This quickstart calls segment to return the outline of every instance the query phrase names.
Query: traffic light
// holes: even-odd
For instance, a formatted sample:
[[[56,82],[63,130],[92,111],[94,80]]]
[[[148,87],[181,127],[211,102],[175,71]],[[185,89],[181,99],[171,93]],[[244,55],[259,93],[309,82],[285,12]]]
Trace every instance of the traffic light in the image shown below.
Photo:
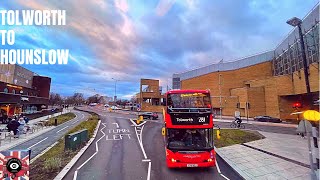
[[[301,108],[302,106],[303,105],[299,102],[296,102],[293,104],[293,108]]]

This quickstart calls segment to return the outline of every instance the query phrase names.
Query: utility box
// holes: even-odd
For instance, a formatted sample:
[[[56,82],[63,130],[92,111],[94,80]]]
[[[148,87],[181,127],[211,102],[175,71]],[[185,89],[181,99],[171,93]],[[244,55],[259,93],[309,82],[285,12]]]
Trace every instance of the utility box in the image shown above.
[[[88,140],[88,131],[87,129],[83,129],[83,130],[78,131],[74,133],[69,134],[65,136],[65,150],[75,150],[80,147],[80,145]]]

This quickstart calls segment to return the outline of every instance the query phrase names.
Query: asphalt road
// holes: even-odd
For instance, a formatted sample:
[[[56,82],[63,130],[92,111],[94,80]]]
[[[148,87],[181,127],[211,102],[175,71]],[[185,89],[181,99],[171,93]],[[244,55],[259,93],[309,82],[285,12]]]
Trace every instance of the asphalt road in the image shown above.
[[[54,129],[44,133],[30,140],[11,148],[10,150],[20,150],[31,149],[31,159],[38,155],[39,154],[48,147],[57,141],[66,133],[71,129],[82,122],[83,121],[87,120],[90,115],[90,114],[84,112],[76,111],[71,111],[76,114],[75,118],[54,128]]]
[[[218,168],[173,169],[167,169],[165,162],[165,147],[161,133],[162,124],[161,120],[155,121],[149,121],[139,126],[135,126],[129,119],[137,116],[114,113],[109,113],[97,108],[91,108],[101,116],[101,124],[97,135],[94,141],[67,174],[64,179],[67,180],[83,180],[92,179],[103,180],[107,179],[118,180],[133,180],[140,179],[144,180],[155,179],[177,180],[214,179],[227,179],[222,176],[232,179],[242,179],[219,157],[217,157]]]

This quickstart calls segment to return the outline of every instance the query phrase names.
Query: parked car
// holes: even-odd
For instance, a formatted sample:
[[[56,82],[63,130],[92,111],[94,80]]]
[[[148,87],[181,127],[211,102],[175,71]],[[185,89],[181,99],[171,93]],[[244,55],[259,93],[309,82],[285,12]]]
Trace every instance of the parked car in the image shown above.
[[[155,120],[158,119],[158,114],[154,112],[146,112],[141,114],[138,116],[143,116],[144,119],[151,119]]]
[[[268,116],[258,116],[254,117],[255,122],[256,121],[265,122],[269,122],[278,123],[282,122],[281,119]]]
[[[122,109],[116,106],[111,106],[111,109],[114,110],[120,110]]]
[[[110,107],[109,104],[105,104],[104,107]]]
[[[90,103],[89,106],[96,106],[98,104],[96,103]]]

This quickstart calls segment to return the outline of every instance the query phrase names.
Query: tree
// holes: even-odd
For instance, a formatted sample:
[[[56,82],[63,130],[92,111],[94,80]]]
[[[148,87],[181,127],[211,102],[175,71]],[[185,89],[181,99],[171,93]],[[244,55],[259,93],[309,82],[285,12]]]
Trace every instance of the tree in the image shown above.
[[[61,97],[60,94],[56,93],[51,93],[49,97],[49,104],[53,106],[55,105],[59,105],[63,102]]]

